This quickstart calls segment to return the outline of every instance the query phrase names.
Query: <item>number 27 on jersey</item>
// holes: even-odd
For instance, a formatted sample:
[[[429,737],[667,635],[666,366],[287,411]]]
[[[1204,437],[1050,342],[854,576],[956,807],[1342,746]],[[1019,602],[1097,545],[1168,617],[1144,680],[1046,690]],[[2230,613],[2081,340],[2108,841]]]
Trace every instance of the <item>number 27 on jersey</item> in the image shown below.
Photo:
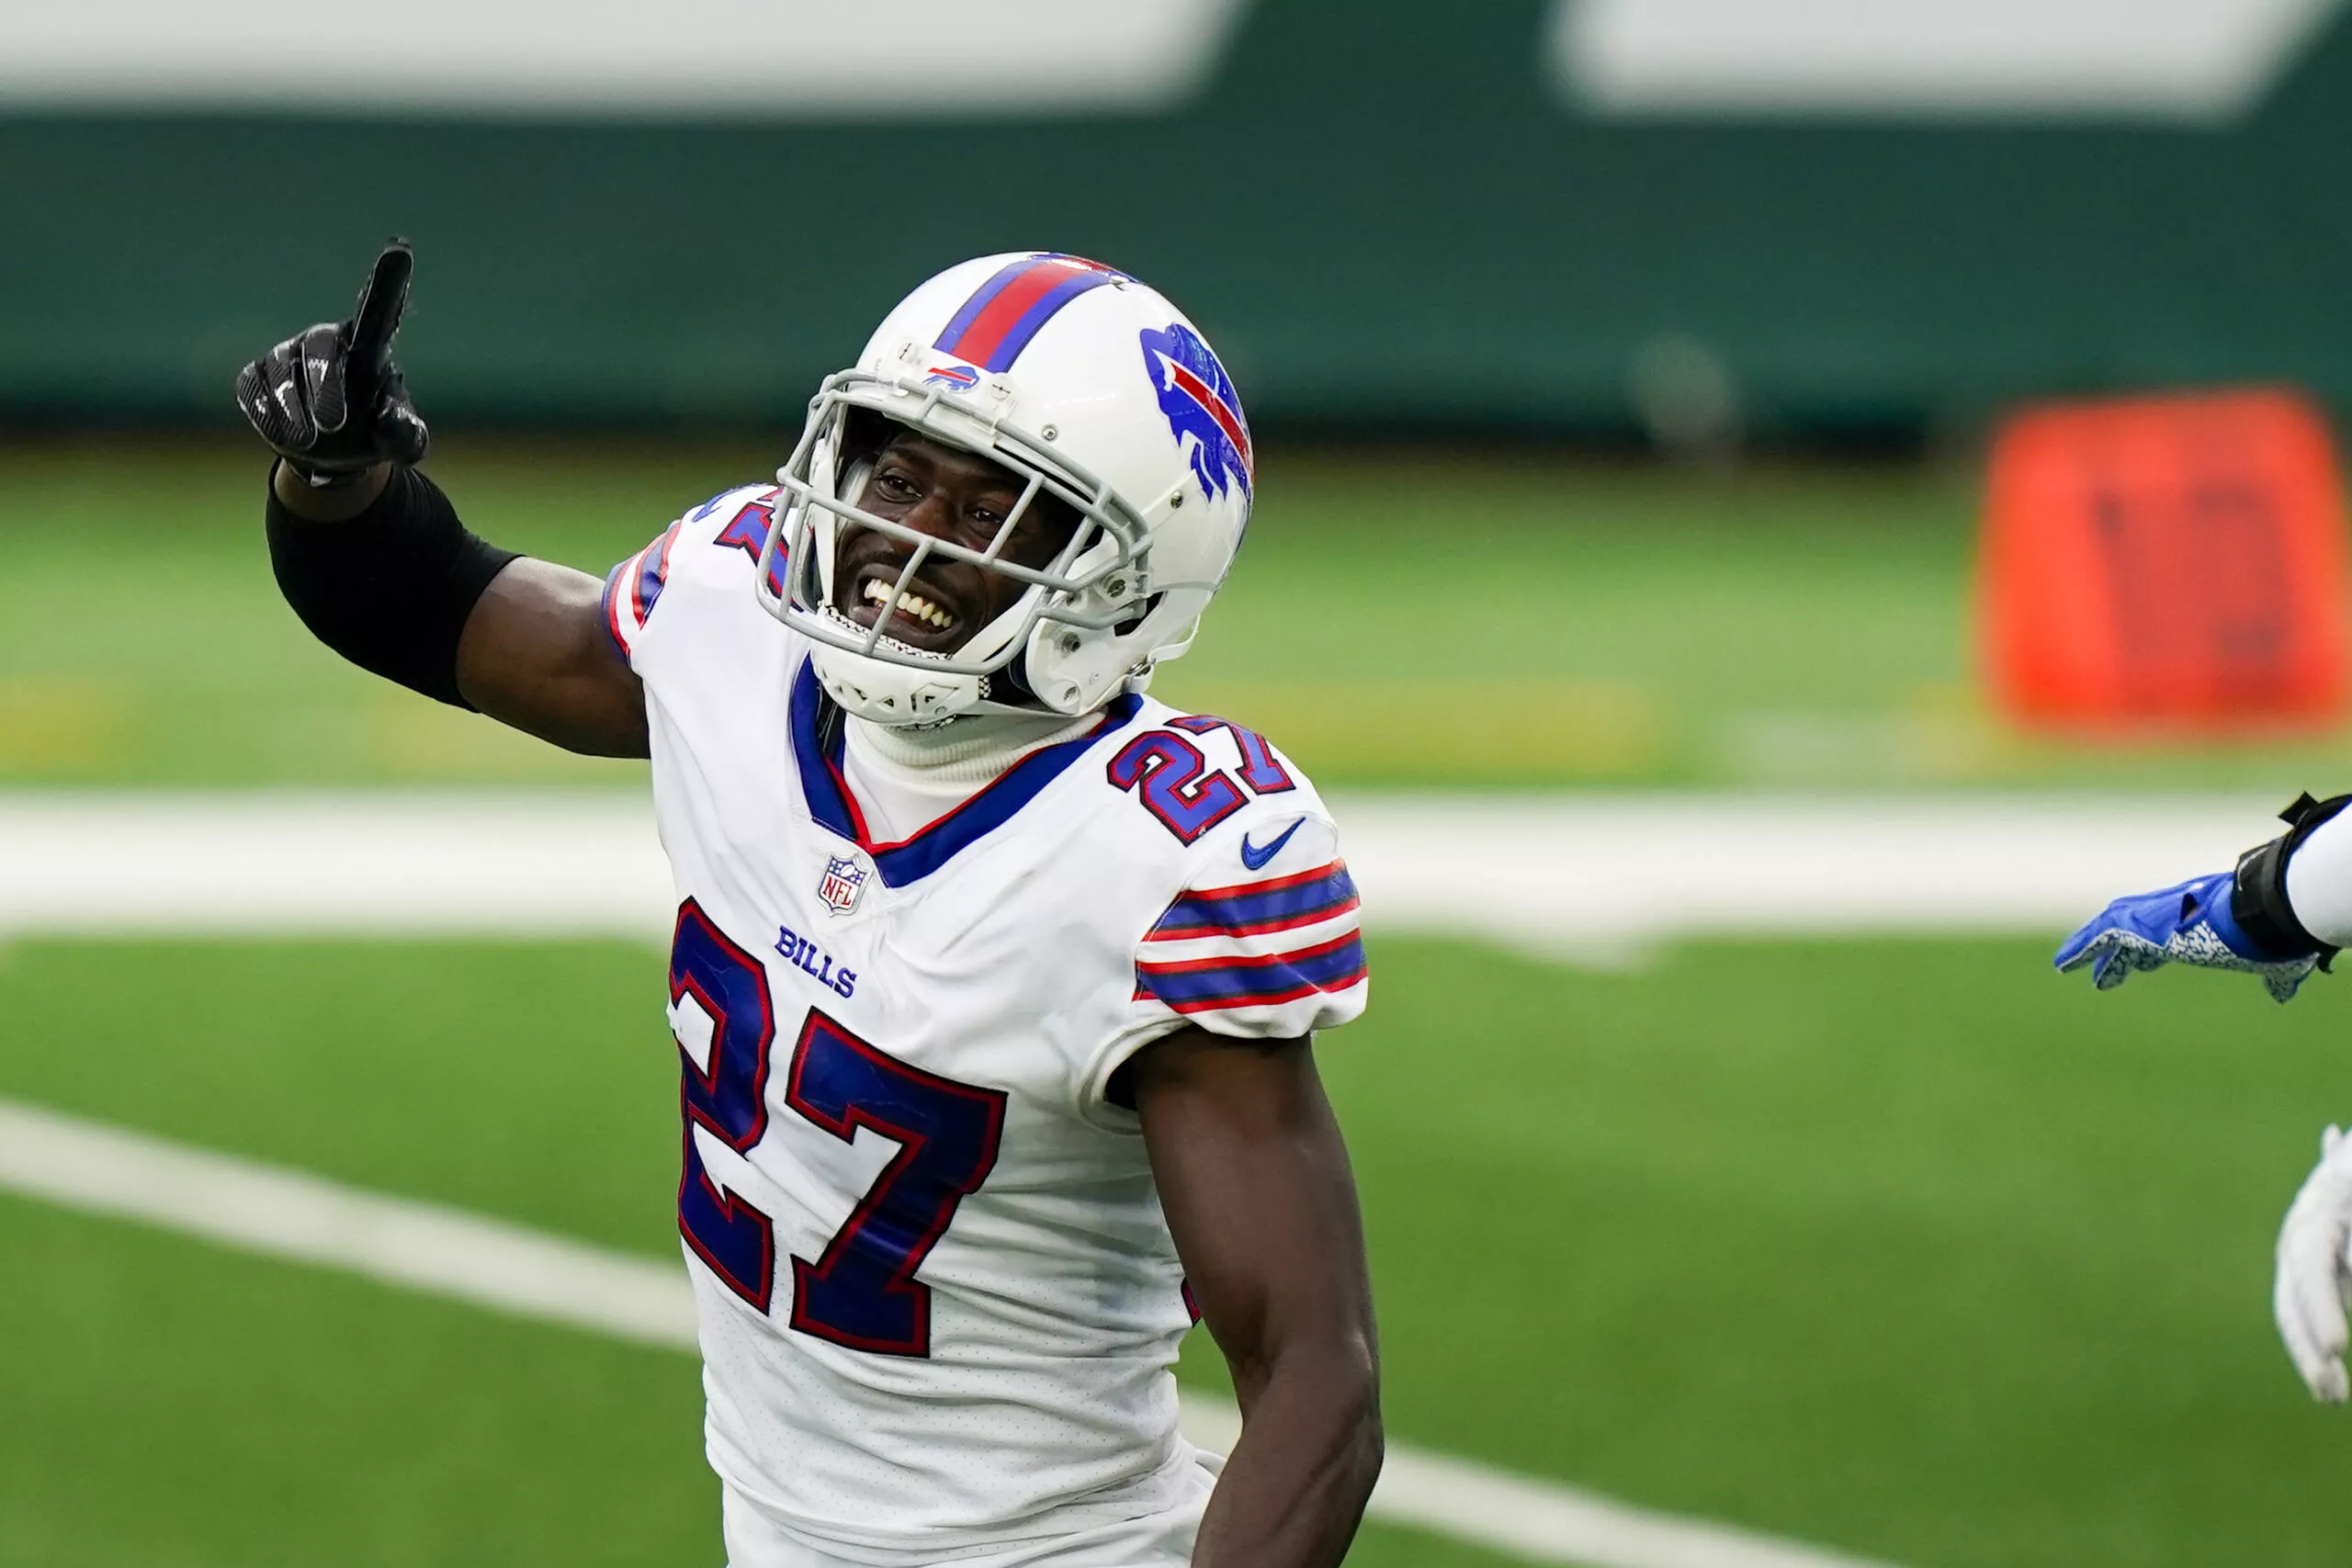
[[[997,1158],[1006,1101],[1004,1092],[956,1082],[899,1062],[812,1007],[798,1030],[787,1059],[785,1100],[797,1120],[774,1136],[829,1136],[847,1142],[863,1127],[898,1144],[899,1149],[814,1260],[792,1257],[791,1329],[862,1351],[915,1357],[930,1353],[930,1292],[915,1274],[954,1219],[958,1204],[984,1183]],[[681,1029],[683,1152],[678,1224],[687,1245],[728,1288],[763,1314],[771,1312],[776,1269],[773,1218],[712,1179],[697,1145],[696,1127],[744,1156],[769,1135],[766,1088],[777,1030],[764,967],[726,936],[691,898],[679,910],[669,976],[673,1017],[697,1010],[709,1026],[707,1050],[694,1052]]]

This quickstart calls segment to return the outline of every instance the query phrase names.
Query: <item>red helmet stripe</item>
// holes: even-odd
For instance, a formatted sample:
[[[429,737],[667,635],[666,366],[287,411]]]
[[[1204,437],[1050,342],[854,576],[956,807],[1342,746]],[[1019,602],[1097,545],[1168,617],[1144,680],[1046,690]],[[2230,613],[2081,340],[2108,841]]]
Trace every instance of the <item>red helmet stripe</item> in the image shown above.
[[[995,373],[1004,372],[1049,319],[1076,296],[1116,279],[1120,275],[1096,263],[1069,255],[1030,257],[1010,265],[990,277],[961,308],[934,344],[934,348]]]

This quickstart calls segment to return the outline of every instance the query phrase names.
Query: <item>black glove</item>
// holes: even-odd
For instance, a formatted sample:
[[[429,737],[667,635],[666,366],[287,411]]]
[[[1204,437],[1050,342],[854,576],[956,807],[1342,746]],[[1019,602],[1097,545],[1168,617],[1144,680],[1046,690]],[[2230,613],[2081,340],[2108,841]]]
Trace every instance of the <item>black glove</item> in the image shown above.
[[[348,321],[315,325],[243,367],[234,384],[237,404],[262,439],[310,486],[324,489],[349,483],[380,460],[413,466],[423,459],[429,444],[429,432],[410,400],[401,374],[390,354],[406,304],[413,266],[413,254],[406,241],[394,238],[379,253]]]

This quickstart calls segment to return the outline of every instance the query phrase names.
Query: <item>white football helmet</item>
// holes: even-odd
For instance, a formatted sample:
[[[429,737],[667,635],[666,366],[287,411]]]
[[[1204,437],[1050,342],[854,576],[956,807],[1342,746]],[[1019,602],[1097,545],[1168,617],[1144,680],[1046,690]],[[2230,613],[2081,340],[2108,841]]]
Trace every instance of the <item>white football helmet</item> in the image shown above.
[[[990,699],[990,678],[1013,668],[1046,708],[1075,716],[1147,682],[1155,664],[1182,654],[1229,567],[1248,525],[1253,477],[1249,433],[1233,384],[1196,328],[1161,295],[1131,277],[1074,255],[1029,252],[979,258],[951,268],[921,286],[884,319],[854,367],[825,378],[792,457],[777,473],[782,495],[755,579],[763,607],[818,644],[812,661],[824,689],[843,709],[885,725],[930,724],[972,710],[1024,711]],[[864,410],[1003,467],[1026,488],[986,548],[967,548],[859,507],[870,465],[848,438],[855,412]],[[920,649],[886,635],[887,610],[867,628],[833,606],[836,547],[846,526],[879,532],[911,550],[886,604],[896,604],[929,558],[962,560],[1026,585],[1012,604],[948,655]],[[1075,534],[1050,562],[1032,570],[1001,556],[1022,516],[1042,491],[1078,513]]]

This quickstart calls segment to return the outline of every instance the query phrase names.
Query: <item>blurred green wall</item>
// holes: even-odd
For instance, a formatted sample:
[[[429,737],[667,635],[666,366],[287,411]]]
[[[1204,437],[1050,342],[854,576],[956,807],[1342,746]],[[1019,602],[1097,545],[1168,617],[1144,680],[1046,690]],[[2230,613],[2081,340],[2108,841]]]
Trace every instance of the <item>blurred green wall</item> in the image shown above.
[[[1751,425],[1804,432],[1962,418],[2028,391],[2254,378],[2290,378],[2352,409],[2352,217],[2343,151],[2352,128],[2352,26],[2335,26],[2245,121],[2228,127],[1841,122],[1604,123],[1560,105],[1537,67],[1540,0],[1431,7],[1401,0],[1260,0],[1203,98],[1165,117],[917,124],[537,124],[423,118],[28,113],[0,118],[0,418],[221,420],[233,365],[310,320],[341,313],[376,241],[397,230],[419,243],[418,294],[404,352],[428,416],[475,422],[740,423],[786,418],[899,292],[945,261],[1003,247],[1072,249],[1130,269],[1163,287],[1210,329],[1261,424],[1401,423],[1607,431],[1629,423],[1628,367],[1663,334],[1700,343],[1734,376]]]

